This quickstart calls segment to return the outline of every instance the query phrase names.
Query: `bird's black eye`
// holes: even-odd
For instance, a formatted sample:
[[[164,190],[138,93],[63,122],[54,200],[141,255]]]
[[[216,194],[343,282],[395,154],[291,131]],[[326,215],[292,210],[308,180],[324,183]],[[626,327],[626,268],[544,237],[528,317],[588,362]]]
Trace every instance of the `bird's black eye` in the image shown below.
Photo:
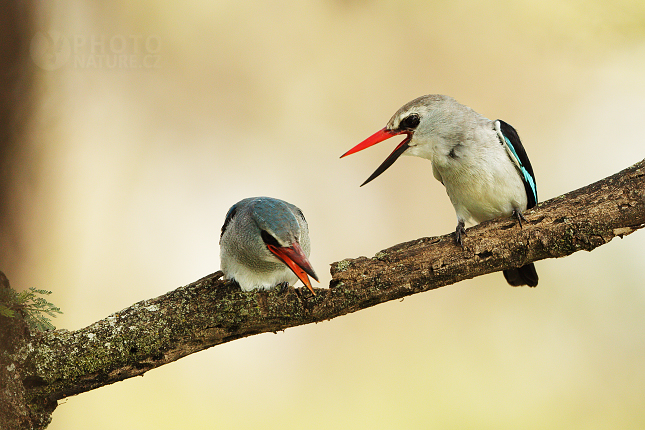
[[[281,246],[275,238],[265,230],[261,230],[261,237],[265,244],[268,245],[272,245],[276,247],[281,247]]]
[[[419,125],[420,121],[419,115],[415,113],[413,113],[402,119],[399,125],[399,129],[404,129],[413,130]]]

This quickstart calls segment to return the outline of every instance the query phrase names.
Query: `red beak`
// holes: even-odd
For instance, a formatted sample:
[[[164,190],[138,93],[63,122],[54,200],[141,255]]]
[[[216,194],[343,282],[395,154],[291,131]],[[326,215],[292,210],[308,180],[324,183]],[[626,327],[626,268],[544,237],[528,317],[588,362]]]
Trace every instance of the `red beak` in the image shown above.
[[[277,247],[267,243],[267,248],[278,258],[286,264],[303,283],[312,293],[314,295],[316,295],[311,285],[308,275],[315,279],[318,283],[319,281],[312,267],[299,244],[296,242],[290,247]]]
[[[407,134],[407,136],[394,150],[376,170],[361,186],[362,186],[374,179],[390,167],[409,147],[408,143],[410,140],[413,132],[409,130],[392,131],[385,128],[375,133],[348,151],[339,158],[341,158],[360,151],[397,135],[402,134]]]

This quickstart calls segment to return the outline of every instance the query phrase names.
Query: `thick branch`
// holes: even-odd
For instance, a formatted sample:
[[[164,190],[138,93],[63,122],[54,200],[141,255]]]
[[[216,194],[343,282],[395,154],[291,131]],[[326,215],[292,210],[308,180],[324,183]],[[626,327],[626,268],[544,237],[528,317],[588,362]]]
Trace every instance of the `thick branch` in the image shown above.
[[[645,226],[645,159],[622,172],[583,188],[545,202],[525,214],[527,221],[521,228],[514,219],[497,219],[468,229],[463,250],[455,245],[452,235],[421,239],[397,245],[382,251],[372,258],[361,257],[332,264],[330,289],[319,289],[315,297],[303,289],[246,293],[213,275],[153,299],[140,302],[85,328],[72,332],[60,330],[32,337],[30,345],[24,349],[26,361],[31,366],[27,372],[28,390],[32,404],[51,404],[59,399],[132,377],[195,352],[239,338],[329,319],[381,303],[454,283],[466,279],[547,258],[563,257],[579,250],[591,250],[610,241],[616,236],[623,237]]]

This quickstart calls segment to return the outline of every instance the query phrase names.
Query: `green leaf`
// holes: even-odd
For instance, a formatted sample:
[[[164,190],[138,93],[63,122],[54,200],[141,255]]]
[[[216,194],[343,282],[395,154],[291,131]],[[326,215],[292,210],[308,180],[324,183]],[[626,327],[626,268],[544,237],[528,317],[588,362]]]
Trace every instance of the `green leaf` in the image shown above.
[[[15,312],[11,309],[2,304],[0,304],[0,316],[2,316],[12,318],[15,314]]]
[[[8,288],[2,300],[7,304],[0,303],[0,315],[7,317],[14,317],[17,310],[20,310],[25,320],[31,328],[42,331],[56,329],[47,316],[54,317],[62,313],[59,308],[40,296],[53,294],[53,292],[41,289],[37,289],[33,287],[18,293]]]

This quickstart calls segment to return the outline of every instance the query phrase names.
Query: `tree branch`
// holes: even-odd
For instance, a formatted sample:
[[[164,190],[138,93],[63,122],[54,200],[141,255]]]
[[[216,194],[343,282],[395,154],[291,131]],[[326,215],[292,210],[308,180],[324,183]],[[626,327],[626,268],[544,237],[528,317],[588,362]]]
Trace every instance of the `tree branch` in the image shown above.
[[[221,280],[219,272],[156,298],[137,303],[85,328],[71,332],[60,330],[32,335],[22,349],[20,358],[28,401],[32,408],[51,412],[59,399],[135,376],[198,351],[226,342],[264,332],[275,332],[289,327],[327,320],[388,301],[455,283],[462,280],[548,258],[563,257],[579,250],[590,251],[618,236],[623,237],[645,226],[645,159],[623,171],[596,183],[545,202],[524,214],[528,221],[521,227],[511,218],[492,220],[468,229],[464,249],[456,246],[452,235],[419,239],[385,249],[372,258],[361,257],[333,263],[331,268],[332,280],[328,289],[318,289],[315,297],[303,289],[242,292],[236,286]]]

